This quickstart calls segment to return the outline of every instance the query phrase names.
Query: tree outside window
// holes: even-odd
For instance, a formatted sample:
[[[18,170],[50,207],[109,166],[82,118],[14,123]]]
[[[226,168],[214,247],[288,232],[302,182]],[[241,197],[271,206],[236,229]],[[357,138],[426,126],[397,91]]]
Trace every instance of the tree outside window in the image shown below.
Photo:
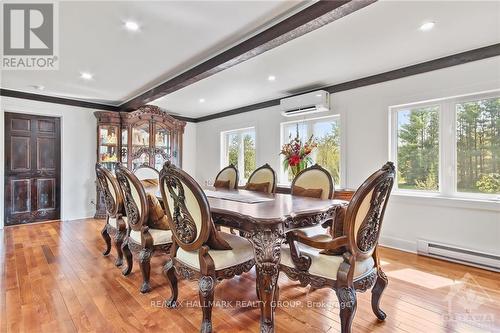
[[[448,196],[496,199],[500,193],[500,98],[498,92],[492,92],[445,99],[434,102],[434,105],[418,105],[395,108],[393,114],[392,158],[397,161],[397,188],[401,190],[409,190],[438,192]]]
[[[486,99],[456,104],[457,166],[457,191],[461,192],[484,193],[500,194],[500,98]]]
[[[403,189],[437,191],[439,188],[439,106],[430,106],[432,107],[418,108],[399,111],[397,116],[398,126],[398,145],[397,149],[398,171],[398,188]]]
[[[256,160],[255,131],[252,127],[251,129],[247,129],[224,132],[223,135],[224,155],[222,168],[223,167],[229,164],[233,164],[238,169],[240,178],[241,181],[245,181],[256,168]]]

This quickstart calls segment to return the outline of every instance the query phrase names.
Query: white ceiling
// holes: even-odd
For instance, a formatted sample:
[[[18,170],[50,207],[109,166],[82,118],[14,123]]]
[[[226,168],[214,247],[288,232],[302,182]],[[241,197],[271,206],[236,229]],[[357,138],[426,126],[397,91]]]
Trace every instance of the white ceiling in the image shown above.
[[[281,0],[274,1],[60,1],[59,8],[60,67],[58,71],[3,71],[1,77],[1,88],[80,99],[117,105],[207,59],[253,34],[278,17],[294,11],[308,3]],[[140,24],[140,32],[128,32],[123,25],[125,20],[133,20]],[[79,77],[81,71],[91,72],[95,77],[90,81],[85,81]],[[46,87],[43,92],[34,89],[31,85],[40,85]]]
[[[65,1],[60,3],[60,69],[56,71],[3,71],[1,81],[2,88],[87,100],[117,105],[213,56],[306,5],[295,1],[127,1],[83,2]],[[250,60],[191,85],[153,102],[173,113],[195,118],[321,86],[344,82],[452,54],[500,42],[500,1],[380,1],[328,25],[258,56]],[[139,32],[132,33],[123,29],[123,22],[129,19],[137,21],[142,28]],[[436,21],[435,28],[427,33],[417,29],[425,21]],[[93,80],[85,81],[79,78],[80,71],[87,71],[95,75]],[[45,85],[43,92],[33,89],[31,85]],[[270,75],[275,75],[277,79],[271,82],[266,79]],[[204,103],[199,103],[200,98],[206,99]]]
[[[317,87],[339,83],[379,73],[500,42],[500,2],[458,1],[380,1],[364,8],[337,21],[267,52],[252,59],[164,97],[151,103],[188,117],[198,117],[276,98]],[[432,21],[436,23],[433,30],[426,32],[419,31],[419,27],[426,21]],[[270,75],[276,75],[276,80],[271,82],[266,79]],[[199,103],[199,98],[205,98],[205,103]]]

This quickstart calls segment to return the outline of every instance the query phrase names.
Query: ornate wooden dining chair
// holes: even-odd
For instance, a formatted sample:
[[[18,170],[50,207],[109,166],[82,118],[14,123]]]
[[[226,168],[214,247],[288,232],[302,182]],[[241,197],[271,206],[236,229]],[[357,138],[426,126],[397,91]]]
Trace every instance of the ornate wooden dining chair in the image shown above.
[[[320,165],[316,164],[299,172],[292,181],[291,188],[291,195],[308,197],[326,200],[327,199],[332,199],[334,195],[334,183],[330,173]],[[326,233],[326,227],[330,227],[333,221],[329,221],[320,225],[314,226],[303,230],[309,237],[317,234],[322,234]]]
[[[266,163],[260,167],[255,170],[250,176],[245,187],[246,190],[256,191],[260,192],[269,193],[275,193],[276,189],[276,176],[275,172],[270,165]]]
[[[302,286],[310,285],[314,288],[320,288],[329,287],[335,290],[339,301],[341,325],[341,332],[351,332],[351,327],[357,304],[356,291],[363,292],[372,287],[372,309],[379,320],[384,320],[386,316],[379,306],[382,293],[388,282],[387,278],[380,265],[377,248],[383,218],[395,177],[395,169],[393,163],[389,162],[369,177],[355,193],[348,207],[344,221],[335,221],[343,223],[344,235],[335,238],[325,235],[320,235],[309,237],[299,230],[293,230],[287,234],[288,245],[282,247],[280,268],[291,280],[299,280]]]
[[[253,248],[250,242],[246,239],[233,234],[218,232],[215,228],[211,217],[209,203],[202,189],[191,176],[167,161],[160,173],[160,188],[173,235],[173,245],[171,249],[171,260],[167,263],[165,271],[172,291],[172,296],[167,302],[168,307],[175,307],[177,303],[178,292],[177,277],[193,280],[198,280],[200,301],[202,308],[202,317],[201,332],[212,332],[212,324],[211,317],[215,286],[218,281],[234,277],[250,270],[255,265]]]
[[[140,166],[136,168],[133,172],[136,177],[140,180],[144,187],[154,187],[158,188],[159,180],[159,171],[154,168],[147,165],[140,165]]]
[[[123,193],[125,210],[127,216],[124,218],[128,226],[128,238],[123,244],[122,248],[127,262],[127,266],[123,271],[123,275],[127,275],[131,272],[133,265],[133,257],[132,252],[138,256],[143,282],[140,289],[141,293],[145,293],[151,291],[150,282],[150,260],[155,250],[159,250],[167,254],[172,244],[172,234],[170,230],[156,229],[148,226],[149,217],[151,210],[144,188],[139,180],[133,173],[123,166],[117,163],[116,170],[116,177]]]
[[[117,253],[117,257],[115,263],[117,267],[123,265],[123,253],[121,248],[126,235],[126,224],[123,218],[123,199],[120,187],[116,179],[111,172],[98,163],[96,163],[95,168],[97,181],[104,199],[106,211],[106,223],[101,232],[103,238],[106,244],[106,248],[102,255],[109,255],[111,248],[111,239],[110,235],[113,236],[114,243]]]
[[[236,168],[233,164],[231,164],[220,170],[215,179],[214,183],[214,187],[219,188],[233,189],[237,189],[239,180],[238,170]]]
[[[333,180],[329,172],[318,164],[316,164],[299,172],[292,181],[291,188],[291,195],[303,196],[321,199],[332,199],[334,194],[334,185]]]

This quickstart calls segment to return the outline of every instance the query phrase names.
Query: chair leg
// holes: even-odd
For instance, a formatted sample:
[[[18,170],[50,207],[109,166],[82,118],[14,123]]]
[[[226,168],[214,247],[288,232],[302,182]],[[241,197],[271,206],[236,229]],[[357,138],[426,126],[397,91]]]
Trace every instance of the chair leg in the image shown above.
[[[111,250],[111,238],[107,230],[107,223],[106,223],[103,228],[101,232],[101,234],[106,244],[106,248],[103,252],[102,254],[105,256],[109,255],[109,254]]]
[[[139,261],[141,273],[143,278],[143,282],[141,287],[140,290],[141,293],[146,293],[150,291],[151,290],[150,283],[150,260],[153,253],[153,250],[149,248],[144,248],[140,251],[139,256]]]
[[[214,296],[215,280],[212,276],[208,275],[202,275],[199,281],[199,293],[200,301],[202,308],[203,317],[200,332],[203,333],[212,333],[212,321],[211,319]]]
[[[386,319],[386,314],[380,308],[380,301],[382,294],[388,283],[387,277],[383,271],[378,267],[377,279],[372,289],[372,296],[371,301],[372,309],[377,318],[382,321]]]
[[[118,230],[115,236],[114,243],[117,253],[117,257],[115,262],[115,266],[117,267],[122,266],[123,262],[123,253],[122,248],[123,242],[125,235],[125,231],[120,231]]]
[[[340,311],[341,331],[343,333],[351,333],[352,322],[355,314],[357,305],[356,292],[353,287],[342,287],[336,291],[339,302]]]
[[[175,268],[173,265],[173,260],[169,259],[165,265],[163,271],[163,272],[166,277],[170,287],[171,291],[171,297],[167,300],[166,304],[168,308],[174,308],[177,306],[178,290],[178,281],[177,277],[175,273]]]
[[[129,275],[133,267],[133,257],[129,247],[128,239],[124,241],[121,248],[123,253],[125,257],[126,263],[126,267],[122,270],[122,274],[125,276]]]

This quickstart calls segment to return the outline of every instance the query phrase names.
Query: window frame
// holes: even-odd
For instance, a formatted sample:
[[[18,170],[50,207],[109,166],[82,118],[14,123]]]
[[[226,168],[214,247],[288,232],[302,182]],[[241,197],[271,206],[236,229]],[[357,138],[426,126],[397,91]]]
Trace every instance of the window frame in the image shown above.
[[[426,101],[397,105],[389,107],[389,158],[394,162],[397,171],[398,163],[397,157],[398,149],[398,112],[409,109],[433,106],[439,106],[439,159],[438,163],[439,169],[439,191],[399,189],[397,178],[393,190],[395,194],[425,197],[440,197],[458,199],[467,199],[483,201],[500,201],[500,194],[477,193],[467,192],[459,192],[457,183],[458,179],[457,142],[457,104],[493,98],[500,98],[500,89],[488,91],[482,92],[436,99]]]
[[[346,179],[344,162],[345,160],[344,144],[345,140],[343,129],[344,125],[342,121],[343,119],[340,114],[332,114],[324,116],[306,118],[282,122],[280,124],[280,142],[279,151],[284,143],[288,142],[288,138],[285,138],[285,126],[292,124],[303,123],[307,123],[307,130],[308,136],[313,132],[314,124],[329,118],[337,122],[340,130],[339,142],[340,156],[339,175],[340,179],[338,184],[334,183],[334,188],[341,188],[345,187]],[[284,159],[283,155],[279,155],[279,165],[280,167],[278,175],[278,184],[288,188],[291,184],[288,180],[288,173],[283,169],[282,164]]]
[[[257,132],[255,126],[241,128],[222,131],[220,133],[220,169],[221,169],[229,165],[228,148],[227,136],[235,133],[240,135],[245,132],[249,131],[253,131],[254,135],[255,152],[256,164],[257,162]],[[244,168],[239,168],[239,166],[235,165],[238,171],[239,180],[239,184],[243,184],[248,180],[244,176]],[[240,140],[241,145],[243,141]],[[244,155],[243,158],[244,161]]]

